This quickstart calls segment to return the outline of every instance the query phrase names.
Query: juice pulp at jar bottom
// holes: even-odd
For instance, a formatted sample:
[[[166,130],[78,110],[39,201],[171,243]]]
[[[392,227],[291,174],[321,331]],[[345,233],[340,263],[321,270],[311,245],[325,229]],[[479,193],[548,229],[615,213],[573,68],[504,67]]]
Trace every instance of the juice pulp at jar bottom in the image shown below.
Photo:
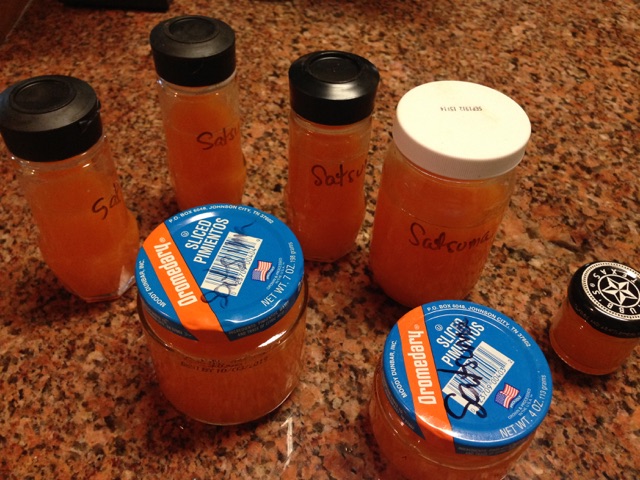
[[[214,204],[191,209],[166,220],[150,233],[138,255],[137,278],[140,295],[141,314],[161,389],[167,398],[178,410],[201,421],[216,424],[231,424],[251,421],[273,410],[287,398],[297,383],[302,366],[307,292],[304,280],[304,261],[299,243],[286,225],[274,217],[251,207],[226,204]]]
[[[345,133],[345,127],[322,126],[318,131],[311,132],[294,124],[296,120],[290,121],[289,177],[286,189],[287,222],[301,243],[306,259],[313,260],[334,261],[350,251],[360,230],[365,213],[364,181],[368,150],[368,129],[360,127],[352,133]],[[363,142],[363,129],[367,137]],[[370,118],[363,121],[370,124]],[[335,134],[330,131],[336,129]]]
[[[464,298],[476,283],[484,267],[513,187],[513,176],[509,175],[481,181],[456,181],[426,174],[410,164],[400,165],[399,152],[392,150],[385,163],[382,183],[377,202],[370,256],[370,262],[374,277],[388,295],[403,304],[412,307],[435,300]]]
[[[87,300],[104,300],[118,296],[132,283],[136,257],[139,246],[139,233],[136,220],[125,204],[114,167],[105,165],[111,163],[98,160],[86,166],[83,162],[69,169],[39,172],[39,182],[23,181],[23,188],[31,206],[32,213],[40,231],[40,249],[45,261],[67,289]],[[74,163],[77,157],[64,162]]]
[[[500,478],[525,449],[548,412],[552,397],[551,373],[544,356],[535,342],[522,327],[497,311],[468,302],[458,301],[432,302],[413,309],[399,320],[388,335],[374,383],[374,390],[370,407],[372,427],[382,453],[409,479],[437,478],[454,479]]]
[[[553,348],[560,358],[570,366],[584,373],[595,375],[604,375],[612,372],[622,365],[638,343],[639,338],[628,338],[614,337],[601,332],[590,325],[576,313],[566,298],[561,308],[553,322],[550,329],[550,340]]]
[[[157,376],[164,395],[176,409],[200,421],[222,425],[228,425],[242,423],[260,418],[282,404],[297,385],[302,369],[302,354],[305,338],[305,292],[301,292],[295,305],[267,335],[273,339],[292,329],[281,341],[274,340],[275,346],[267,351],[251,355],[245,358],[195,359],[173,352],[157,341],[148,342]]]
[[[181,210],[210,203],[240,203],[246,178],[246,167],[241,145],[241,138],[239,114],[234,93],[215,91],[207,94],[193,95],[178,93],[175,98],[165,98],[167,94],[161,93],[160,97],[165,117],[165,130],[170,170],[175,189],[177,200]]]

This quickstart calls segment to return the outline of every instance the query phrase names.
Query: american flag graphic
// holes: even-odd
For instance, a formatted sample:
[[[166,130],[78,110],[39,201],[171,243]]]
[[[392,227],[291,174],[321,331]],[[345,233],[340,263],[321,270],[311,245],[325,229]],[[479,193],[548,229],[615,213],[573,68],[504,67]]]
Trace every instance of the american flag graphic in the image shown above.
[[[495,398],[495,402],[508,409],[511,407],[512,401],[519,395],[520,391],[511,385],[505,382],[504,388],[496,393]]]
[[[268,279],[272,266],[272,262],[263,261],[259,260],[257,267],[253,270],[252,275],[252,279],[255,280],[264,282]]]

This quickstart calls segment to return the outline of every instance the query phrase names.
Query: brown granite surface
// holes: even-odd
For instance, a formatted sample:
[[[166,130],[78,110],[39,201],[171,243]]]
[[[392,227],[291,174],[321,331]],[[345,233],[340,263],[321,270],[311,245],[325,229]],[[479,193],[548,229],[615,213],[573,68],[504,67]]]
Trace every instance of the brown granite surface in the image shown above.
[[[0,145],[0,292],[0,479],[152,479],[284,478],[351,479],[398,478],[379,454],[368,423],[367,405],[373,372],[387,330],[407,310],[392,302],[373,284],[366,265],[376,193],[394,107],[404,91],[437,78],[480,82],[505,92],[525,107],[533,123],[533,134],[511,205],[482,278],[468,299],[499,309],[523,325],[537,340],[549,360],[555,384],[554,403],[534,442],[508,478],[640,479],[640,375],[639,348],[618,372],[604,377],[583,376],[565,367],[550,348],[547,331],[571,272],[586,261],[612,259],[640,268],[640,191],[637,180],[640,164],[640,44],[640,6],[636,0],[523,0],[515,2],[493,0],[369,1],[307,0],[277,1],[175,0],[168,13],[68,8],[53,0],[35,0],[0,51],[0,88],[31,75],[54,73],[75,75],[92,83],[104,104],[104,119],[129,206],[138,216],[142,236],[177,209],[168,180],[148,33],[161,18],[184,13],[206,14],[226,20],[236,29],[246,154],[249,176],[244,202],[283,218],[283,189],[287,176],[286,159],[288,94],[286,73],[291,60],[312,50],[334,48],[353,51],[369,58],[382,72],[367,183],[368,211],[356,250],[335,264],[306,264],[310,289],[305,368],[299,387],[278,411],[250,425],[222,428],[197,424],[174,411],[160,393],[135,311],[135,287],[116,302],[88,305],[66,293],[43,262],[36,246],[36,233],[4,147]]]

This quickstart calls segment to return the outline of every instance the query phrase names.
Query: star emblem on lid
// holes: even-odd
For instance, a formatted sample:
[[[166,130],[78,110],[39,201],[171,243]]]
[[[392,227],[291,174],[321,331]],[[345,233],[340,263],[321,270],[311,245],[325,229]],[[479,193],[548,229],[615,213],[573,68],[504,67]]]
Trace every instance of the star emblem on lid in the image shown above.
[[[617,277],[607,276],[602,280],[601,291],[603,295],[620,306],[628,306],[637,305],[639,300],[639,293],[629,280]],[[609,285],[604,286],[605,283]]]
[[[588,267],[583,273],[582,283],[584,291],[594,307],[608,315],[612,315],[618,319],[633,320],[640,320],[640,275],[634,270],[621,264],[609,262],[598,262]]]

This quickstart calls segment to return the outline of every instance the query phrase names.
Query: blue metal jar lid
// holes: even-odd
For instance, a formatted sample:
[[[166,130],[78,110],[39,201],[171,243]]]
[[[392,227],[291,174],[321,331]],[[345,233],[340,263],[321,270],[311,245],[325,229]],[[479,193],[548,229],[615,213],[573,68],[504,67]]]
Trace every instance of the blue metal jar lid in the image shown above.
[[[483,306],[463,301],[429,303],[413,309],[400,319],[389,334],[385,343],[382,362],[385,393],[396,413],[418,436],[442,446],[450,445],[453,452],[463,454],[494,455],[513,449],[529,438],[545,417],[551,404],[552,392],[552,379],[546,359],[535,342],[523,328],[501,313]]]
[[[302,287],[304,270],[304,260],[299,242],[291,231],[283,222],[272,216],[251,207],[239,205],[215,204],[195,208],[182,212],[167,220],[154,229],[144,242],[137,259],[136,279],[141,298],[159,327],[180,337],[211,345],[224,344],[262,332],[279,321],[293,306]]]

